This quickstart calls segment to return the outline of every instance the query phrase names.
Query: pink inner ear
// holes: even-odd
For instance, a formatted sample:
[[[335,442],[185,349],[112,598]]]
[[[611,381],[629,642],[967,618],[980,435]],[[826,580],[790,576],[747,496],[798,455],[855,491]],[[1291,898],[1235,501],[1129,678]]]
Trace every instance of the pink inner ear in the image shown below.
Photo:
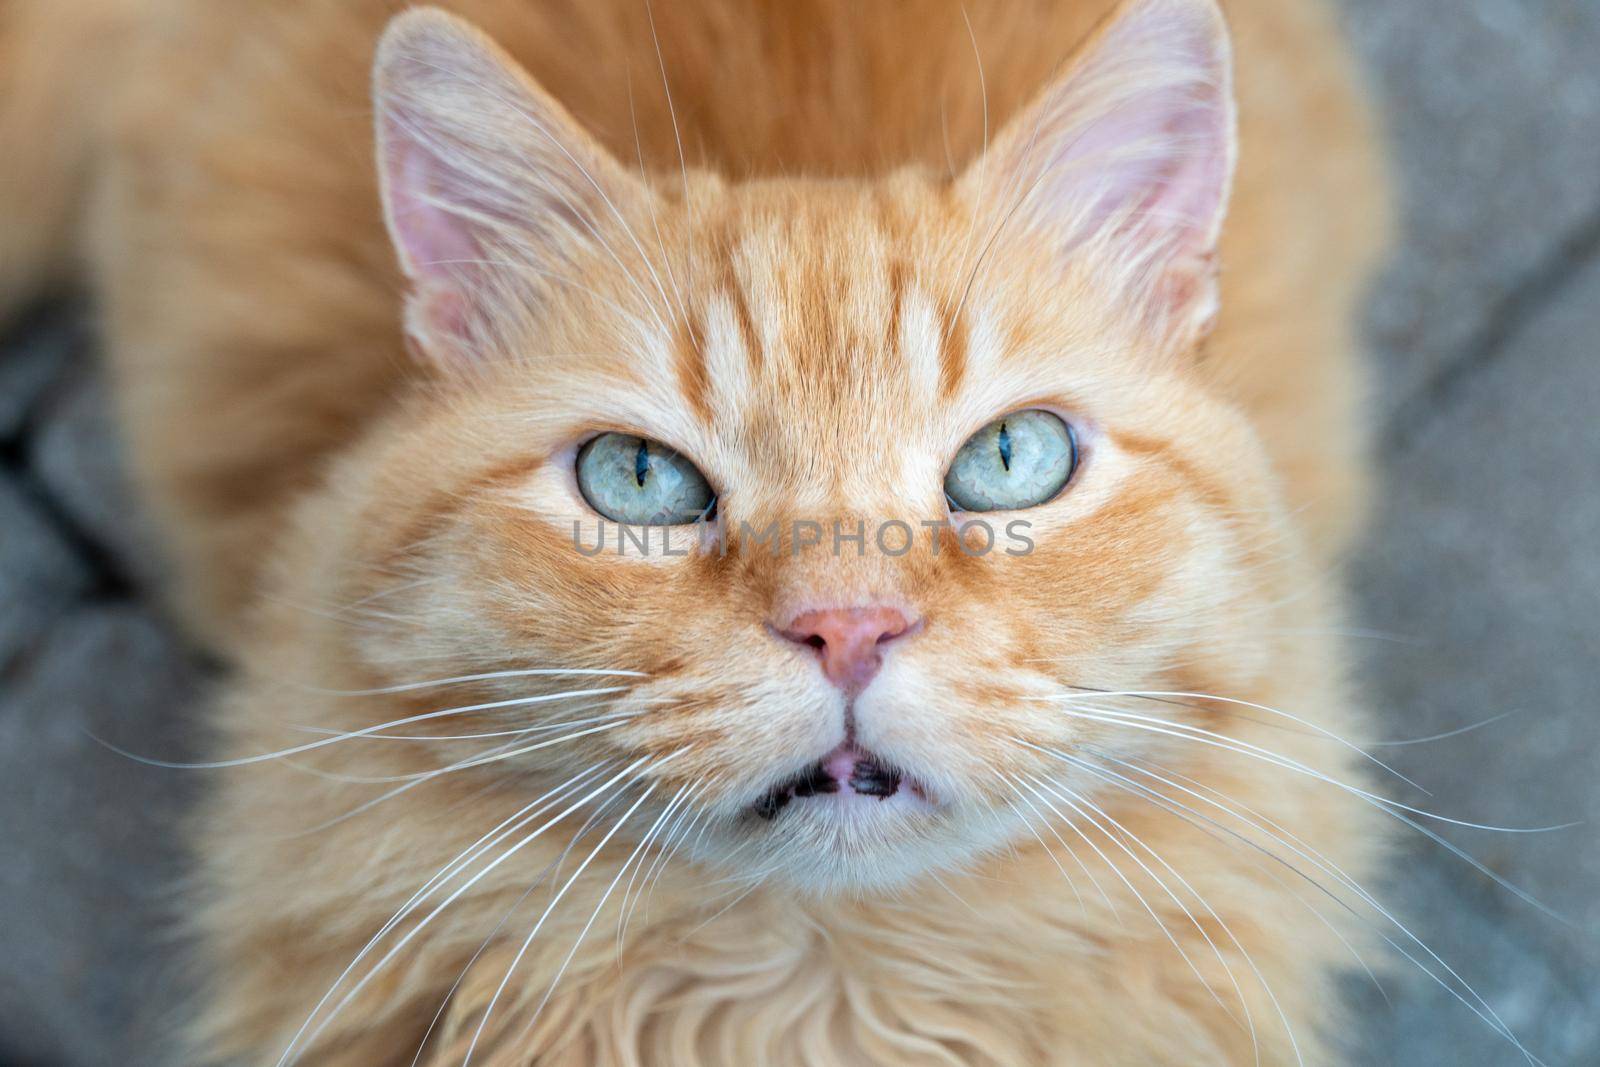
[[[1226,34],[1207,0],[1146,0],[1110,29],[1091,54],[1040,105],[1034,137],[1039,159],[1019,163],[1024,175],[1035,174],[1034,224],[1056,227],[1067,248],[1075,247],[1115,226],[1139,259],[1172,262],[1173,258],[1205,259],[1213,250],[1230,183],[1234,148],[1231,92]]]
[[[1227,151],[1223,138],[1227,135],[1216,105],[1197,100],[1182,90],[1150,94],[1150,99],[1095,124],[1069,147],[1068,154],[1087,170],[1096,169],[1096,160],[1102,160],[1104,187],[1090,217],[1096,228],[1120,212],[1131,212],[1127,227],[1134,232],[1161,232],[1190,239],[1175,242],[1181,246],[1205,241],[1225,190]]]
[[[445,282],[456,286],[467,266],[484,255],[465,220],[438,206],[443,187],[442,168],[436,156],[391,122],[389,126],[387,187],[391,223],[403,268],[416,283]]]
[[[384,125],[384,183],[391,233],[403,270],[413,286],[406,313],[407,332],[416,354],[437,362],[458,363],[474,346],[472,280],[481,276],[484,253],[467,219],[441,205],[450,202],[450,174],[439,158],[390,115]]]
[[[470,313],[469,298],[457,287],[431,286],[420,291],[413,299],[410,324],[413,333],[419,333],[418,342],[426,345],[428,338],[448,337],[463,341],[470,340],[471,332],[469,317]]]

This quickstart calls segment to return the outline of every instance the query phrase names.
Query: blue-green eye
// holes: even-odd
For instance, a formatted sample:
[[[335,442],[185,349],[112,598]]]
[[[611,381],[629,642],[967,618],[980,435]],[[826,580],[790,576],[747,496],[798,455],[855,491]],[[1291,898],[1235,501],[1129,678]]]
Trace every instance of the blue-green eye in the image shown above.
[[[955,457],[945,479],[945,492],[953,506],[963,511],[976,512],[1023,509],[1049,502],[1065,487],[1076,469],[1078,458],[1077,438],[1069,424],[1052,413],[1040,410],[1026,410],[1010,414],[986,426],[966,442]]]
[[[605,433],[593,439],[581,448],[576,463],[577,482],[584,498],[601,516],[620,523],[638,525],[683,525],[711,517],[716,498],[704,475],[687,459],[659,442],[619,433]]]

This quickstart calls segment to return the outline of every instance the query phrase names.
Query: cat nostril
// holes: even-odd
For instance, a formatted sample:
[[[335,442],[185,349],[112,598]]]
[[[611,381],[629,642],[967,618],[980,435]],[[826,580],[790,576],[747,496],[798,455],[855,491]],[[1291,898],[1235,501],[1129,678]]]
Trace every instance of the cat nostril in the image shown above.
[[[826,676],[838,686],[852,693],[866,687],[882,665],[883,646],[915,629],[898,610],[886,607],[831,609],[803,613],[790,620],[788,626],[774,629],[784,638],[818,652]]]

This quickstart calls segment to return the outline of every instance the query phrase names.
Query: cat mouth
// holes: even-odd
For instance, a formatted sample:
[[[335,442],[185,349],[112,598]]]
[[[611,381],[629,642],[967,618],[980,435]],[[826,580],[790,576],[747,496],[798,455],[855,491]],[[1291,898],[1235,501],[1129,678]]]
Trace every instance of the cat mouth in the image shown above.
[[[900,798],[923,804],[929,803],[928,794],[921,784],[873,753],[846,742],[798,774],[776,784],[752,806],[754,814],[764,820],[772,821],[793,801],[817,801],[830,797],[835,804],[854,806]]]

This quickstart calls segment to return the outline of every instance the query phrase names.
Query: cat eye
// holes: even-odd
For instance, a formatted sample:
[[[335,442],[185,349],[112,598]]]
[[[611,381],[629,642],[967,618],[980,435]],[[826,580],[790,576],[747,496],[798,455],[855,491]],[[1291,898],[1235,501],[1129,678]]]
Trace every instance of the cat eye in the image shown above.
[[[690,460],[659,442],[620,433],[605,433],[586,443],[579,452],[576,464],[577,483],[585,500],[599,514],[618,523],[637,525],[683,525],[710,518],[714,512],[716,498],[706,478]]]
[[[1035,409],[1012,413],[987,425],[964,444],[955,457],[945,478],[945,492],[953,507],[970,512],[1023,509],[1043,504],[1054,498],[1069,482],[1078,466],[1079,452],[1075,433],[1069,423],[1049,412]]]

